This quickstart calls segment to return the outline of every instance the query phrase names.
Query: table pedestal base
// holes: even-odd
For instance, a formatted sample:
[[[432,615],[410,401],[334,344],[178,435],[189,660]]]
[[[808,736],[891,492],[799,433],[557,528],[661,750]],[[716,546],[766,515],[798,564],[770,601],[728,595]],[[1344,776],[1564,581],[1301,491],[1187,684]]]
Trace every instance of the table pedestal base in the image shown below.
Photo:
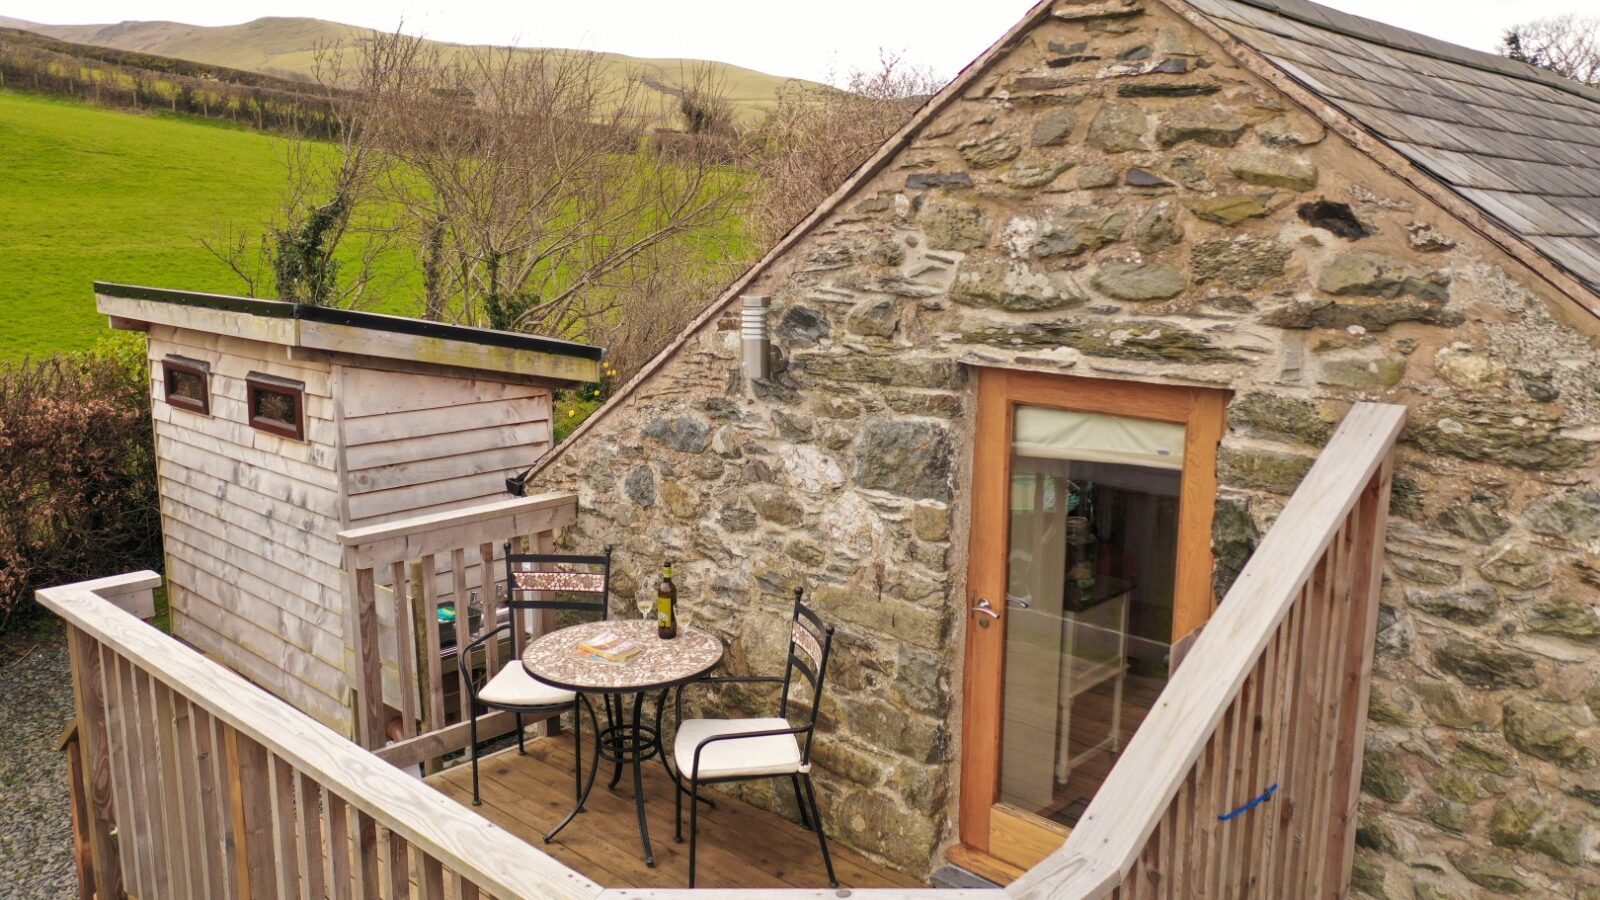
[[[547,844],[583,810],[594,784],[602,758],[615,765],[608,787],[614,789],[620,781],[624,765],[632,768],[637,817],[645,861],[648,866],[655,866],[646,813],[643,786],[642,763],[652,758],[659,759],[677,791],[688,792],[668,762],[661,738],[661,725],[668,692],[663,690],[658,698],[653,724],[644,722],[644,692],[635,693],[630,715],[624,697],[619,694],[602,694],[608,724],[602,729],[588,696],[580,694],[581,705],[586,708],[597,736],[595,753],[590,774],[573,810],[543,838]],[[709,806],[716,805],[708,798],[700,799]],[[575,728],[581,727],[581,722],[575,721]]]

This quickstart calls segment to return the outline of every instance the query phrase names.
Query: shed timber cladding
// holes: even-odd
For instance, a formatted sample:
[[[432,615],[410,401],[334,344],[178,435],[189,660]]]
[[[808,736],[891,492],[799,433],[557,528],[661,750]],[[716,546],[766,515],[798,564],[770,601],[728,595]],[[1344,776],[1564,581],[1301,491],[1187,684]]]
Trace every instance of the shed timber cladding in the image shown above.
[[[174,632],[325,723],[344,718],[342,550],[334,536],[342,517],[331,365],[291,361],[284,346],[162,325],[149,326],[148,353],[154,363],[173,353],[210,364],[211,415],[205,416],[166,404],[157,365],[152,387],[165,547]],[[252,372],[264,372],[305,383],[306,441],[296,441],[250,427],[246,413],[247,379]]]
[[[343,452],[348,481],[348,520],[353,528],[505,498],[505,480],[547,451],[551,440],[549,389],[485,380],[472,380],[344,367],[341,387]]]
[[[1189,0],[1190,4],[1309,89],[1329,101],[1383,141],[1594,290],[1600,292],[1600,91],[1518,62],[1467,49],[1298,0]]]

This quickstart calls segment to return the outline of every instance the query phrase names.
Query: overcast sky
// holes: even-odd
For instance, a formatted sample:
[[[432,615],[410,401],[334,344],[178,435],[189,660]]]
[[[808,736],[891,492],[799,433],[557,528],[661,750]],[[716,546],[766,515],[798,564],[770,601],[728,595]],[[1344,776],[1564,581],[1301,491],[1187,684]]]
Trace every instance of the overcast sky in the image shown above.
[[[317,17],[388,30],[403,16],[409,30],[446,41],[585,48],[650,57],[704,58],[734,63],[770,73],[823,80],[830,74],[873,65],[881,48],[949,78],[1009,28],[1033,4],[1033,0],[841,0],[617,0],[508,2],[501,0],[253,0],[218,3],[211,0],[0,0],[0,15],[53,24],[107,23],[130,19],[159,19],[206,25],[234,24],[265,15]],[[1503,29],[1514,22],[1589,8],[1593,0],[1322,0],[1327,5],[1476,49],[1493,50]]]

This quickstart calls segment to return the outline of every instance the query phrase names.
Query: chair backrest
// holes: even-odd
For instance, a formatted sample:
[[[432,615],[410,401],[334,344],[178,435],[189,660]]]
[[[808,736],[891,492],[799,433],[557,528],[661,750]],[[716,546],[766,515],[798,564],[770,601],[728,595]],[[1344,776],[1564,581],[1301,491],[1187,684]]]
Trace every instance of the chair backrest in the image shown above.
[[[780,717],[787,718],[789,703],[797,672],[806,681],[811,693],[803,749],[803,760],[808,762],[824,685],[835,627],[826,623],[803,602],[803,588],[796,587],[794,591],[795,599],[785,673],[779,712]]]
[[[562,610],[596,614],[602,620],[608,617],[612,548],[606,545],[600,555],[528,553],[512,553],[508,542],[505,546],[506,580],[506,606],[515,618],[517,610]],[[521,629],[513,627],[513,644],[520,644]]]

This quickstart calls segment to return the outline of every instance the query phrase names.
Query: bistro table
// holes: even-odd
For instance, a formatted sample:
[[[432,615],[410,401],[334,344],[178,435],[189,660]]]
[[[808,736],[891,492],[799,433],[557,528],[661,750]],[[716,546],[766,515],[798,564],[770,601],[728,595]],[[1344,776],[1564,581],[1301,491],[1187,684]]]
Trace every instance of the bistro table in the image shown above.
[[[523,667],[530,676],[551,685],[583,694],[602,694],[607,709],[607,725],[603,730],[589,709],[597,731],[597,753],[617,766],[611,784],[614,788],[624,763],[632,767],[638,820],[646,865],[655,866],[646,817],[641,764],[651,758],[660,758],[677,790],[681,788],[667,761],[661,738],[661,723],[667,690],[697,680],[719,665],[725,651],[720,640],[709,632],[679,623],[677,638],[660,640],[654,619],[644,620],[608,620],[584,623],[557,630],[531,641],[522,654]],[[582,653],[578,645],[608,631],[639,644],[645,648],[626,662],[614,663]],[[548,842],[584,807],[596,776],[593,770],[573,811],[544,839]],[[661,692],[652,726],[643,720],[643,704],[646,693]],[[624,715],[624,701],[627,694],[634,695],[631,717]]]

